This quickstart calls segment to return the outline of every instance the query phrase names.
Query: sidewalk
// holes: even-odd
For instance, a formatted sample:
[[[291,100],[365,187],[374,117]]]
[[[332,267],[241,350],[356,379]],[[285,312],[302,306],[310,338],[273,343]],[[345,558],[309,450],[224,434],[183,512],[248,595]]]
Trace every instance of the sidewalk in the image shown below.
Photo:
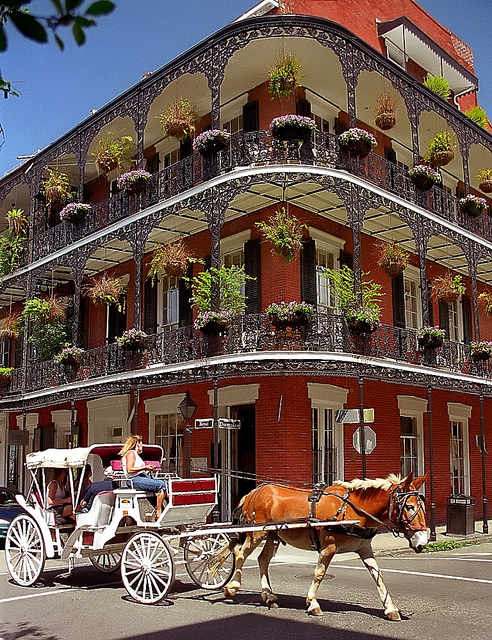
[[[393,552],[400,552],[407,551],[412,552],[406,539],[402,537],[396,537],[390,532],[377,534],[374,539],[372,545],[374,551],[376,555],[382,555]],[[446,525],[436,527],[436,542],[443,542],[451,540],[464,541],[474,541],[489,542],[492,538],[492,520],[488,521],[489,534],[482,534],[482,521],[477,520],[475,524],[475,532],[466,536],[453,534],[446,534]]]

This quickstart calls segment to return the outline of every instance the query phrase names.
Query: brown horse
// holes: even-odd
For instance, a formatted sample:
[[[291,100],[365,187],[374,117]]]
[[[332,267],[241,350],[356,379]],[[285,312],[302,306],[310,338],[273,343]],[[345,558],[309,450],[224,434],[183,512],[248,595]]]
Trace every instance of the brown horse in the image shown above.
[[[319,586],[334,555],[338,553],[353,552],[357,553],[375,581],[387,617],[391,620],[400,620],[400,615],[385,586],[372,550],[371,541],[377,530],[377,525],[383,525],[395,533],[404,535],[413,549],[419,554],[428,542],[428,536],[423,499],[419,494],[418,490],[425,480],[426,475],[414,480],[411,475],[404,479],[392,474],[385,479],[345,482],[337,482],[332,486],[320,488],[317,502],[309,491],[273,484],[264,484],[253,490],[242,499],[238,508],[242,522],[259,524],[277,522],[286,522],[307,519],[310,523],[309,527],[245,533],[244,542],[235,548],[236,560],[236,572],[224,590],[226,597],[233,597],[241,587],[242,568],[246,559],[261,542],[265,541],[264,547],[258,558],[263,600],[269,608],[278,606],[278,600],[272,590],[268,575],[268,567],[280,541],[305,550],[316,549],[319,554],[313,582],[307,596],[308,614],[323,615],[316,598]],[[326,527],[316,527],[316,518],[320,521],[331,520],[357,520],[359,525],[337,525]],[[384,520],[388,520],[390,524],[384,524]]]

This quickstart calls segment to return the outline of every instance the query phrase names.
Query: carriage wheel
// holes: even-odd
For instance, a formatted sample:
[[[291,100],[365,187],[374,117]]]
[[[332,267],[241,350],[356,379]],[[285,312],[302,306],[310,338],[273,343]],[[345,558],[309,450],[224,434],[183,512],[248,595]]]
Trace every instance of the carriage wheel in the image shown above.
[[[228,583],[235,570],[235,554],[230,548],[230,539],[225,533],[219,533],[190,538],[186,542],[184,548],[184,556],[186,569],[191,579],[199,586],[205,589],[220,589]]]
[[[174,580],[174,565],[171,551],[167,543],[157,534],[153,532],[142,532],[136,534],[129,540],[124,549],[121,562],[121,572],[123,583],[129,595],[142,604],[154,604],[162,600],[166,595]]]
[[[122,554],[118,553],[111,553],[95,556],[90,556],[89,558],[92,564],[95,568],[101,572],[106,573],[112,573],[116,571],[120,568],[121,562]]]
[[[43,571],[46,557],[44,543],[40,529],[35,520],[26,514],[21,514],[14,519],[8,528],[5,545],[5,551],[7,566],[12,579],[21,586],[29,586],[35,583]]]

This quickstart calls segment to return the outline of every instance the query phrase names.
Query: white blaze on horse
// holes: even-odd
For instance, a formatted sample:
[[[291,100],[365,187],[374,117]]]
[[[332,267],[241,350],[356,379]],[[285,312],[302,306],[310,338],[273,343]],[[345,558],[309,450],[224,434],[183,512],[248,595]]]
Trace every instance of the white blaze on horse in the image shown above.
[[[418,491],[427,476],[423,476],[413,480],[412,475],[403,479],[392,474],[385,479],[365,480],[355,480],[351,482],[336,482],[331,486],[320,488],[318,496],[313,496],[309,491],[275,484],[264,484],[253,490],[241,500],[238,510],[241,522],[259,524],[277,522],[287,522],[309,519],[311,526],[304,528],[288,529],[272,532],[258,531],[245,533],[244,542],[235,548],[236,560],[236,570],[232,579],[224,588],[225,597],[234,597],[241,587],[242,567],[246,559],[261,542],[265,541],[264,547],[258,558],[261,580],[262,598],[269,608],[278,606],[278,601],[269,581],[268,568],[280,540],[304,551],[316,549],[319,554],[313,580],[307,596],[308,614],[323,615],[316,598],[319,586],[334,555],[338,553],[353,552],[357,553],[375,581],[387,617],[391,620],[400,620],[399,611],[393,603],[384,583],[373,553],[371,542],[379,526],[383,525],[395,533],[404,535],[412,549],[420,553],[428,541],[424,502]],[[333,520],[358,520],[358,526],[337,525],[326,527],[316,527],[316,519],[320,521]]]

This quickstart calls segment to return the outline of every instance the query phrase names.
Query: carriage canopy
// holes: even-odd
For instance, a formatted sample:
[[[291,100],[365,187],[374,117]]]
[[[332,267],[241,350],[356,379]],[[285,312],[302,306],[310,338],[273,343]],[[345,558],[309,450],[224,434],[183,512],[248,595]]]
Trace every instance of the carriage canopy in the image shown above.
[[[87,462],[89,455],[96,455],[100,457],[104,468],[113,460],[119,459],[119,452],[124,444],[96,444],[88,447],[81,447],[70,449],[50,449],[29,453],[26,457],[26,464],[29,469],[44,468],[72,468],[84,466]],[[163,457],[163,448],[157,445],[144,445],[142,458],[147,461],[157,461],[161,462]]]

